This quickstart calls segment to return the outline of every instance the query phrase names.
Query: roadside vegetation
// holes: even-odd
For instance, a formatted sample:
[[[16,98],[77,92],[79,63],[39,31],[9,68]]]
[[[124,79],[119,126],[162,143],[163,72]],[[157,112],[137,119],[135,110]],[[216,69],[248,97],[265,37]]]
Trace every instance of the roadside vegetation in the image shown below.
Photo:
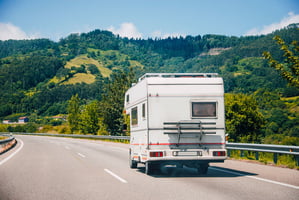
[[[33,132],[67,134],[119,135],[129,135],[129,130],[123,131],[124,127],[129,123],[123,112],[124,93],[138,77],[148,72],[174,72],[178,73],[191,72],[216,72],[224,79],[226,112],[226,129],[230,142],[261,143],[299,146],[299,104],[298,71],[299,35],[298,24],[293,24],[286,28],[267,35],[259,36],[238,37],[217,35],[190,36],[175,38],[135,39],[121,38],[108,31],[95,30],[88,33],[72,34],[58,42],[54,42],[46,39],[0,41],[0,119],[11,123],[0,125],[0,132]],[[19,118],[25,116],[29,117],[29,122],[24,124],[17,123]],[[288,165],[288,158],[281,157],[283,165]]]
[[[242,154],[240,150],[231,150],[230,155],[230,159],[234,159],[247,161],[257,163],[276,166],[285,167],[299,170],[299,166],[297,166],[297,162],[295,156],[291,155],[283,155],[281,154],[277,156],[277,163],[274,162],[273,157],[274,156],[273,153],[259,152],[259,158],[260,159],[256,160],[256,154],[255,152],[247,151],[243,151]]]

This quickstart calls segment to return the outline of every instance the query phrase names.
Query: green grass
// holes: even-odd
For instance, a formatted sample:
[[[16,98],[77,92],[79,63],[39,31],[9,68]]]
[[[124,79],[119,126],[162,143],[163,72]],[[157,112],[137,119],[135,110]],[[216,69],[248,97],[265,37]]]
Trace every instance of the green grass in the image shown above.
[[[295,169],[299,170],[299,167],[296,162],[295,156],[291,155],[284,155],[282,154],[278,155],[277,159],[277,163],[275,164],[273,160],[273,153],[259,152],[259,159],[257,162],[263,163],[267,165],[273,165]],[[240,150],[230,150],[230,158],[236,159],[239,160],[256,160],[255,157],[255,152],[249,151],[243,151],[243,156],[242,158]]]
[[[72,66],[76,67],[80,67],[82,65],[95,64],[93,65],[97,66],[104,78],[105,77],[109,77],[112,72],[111,70],[105,67],[104,66],[103,64],[92,58],[88,58],[86,54],[82,54],[84,55],[80,55],[71,60],[66,63],[65,68],[71,68]]]
[[[295,100],[299,99],[299,96],[295,96],[293,97],[285,97],[281,98],[281,100],[286,101],[297,101]]]
[[[294,113],[298,113],[299,111],[299,106],[298,104],[299,100],[299,96],[295,96],[293,97],[281,98],[281,100],[285,102],[286,106],[290,109],[290,111]]]
[[[0,136],[0,140],[3,140],[8,138],[4,136]]]
[[[113,69],[118,69],[123,67],[125,62],[128,66],[135,67],[139,67],[143,68],[144,66],[139,62],[135,60],[130,60],[129,56],[121,53],[115,50],[108,50],[106,51],[89,48],[88,51],[90,53],[80,55],[68,61],[64,67],[70,69],[73,67],[77,67],[78,69],[82,65],[88,67],[88,65],[92,64],[96,66],[99,70],[103,77],[109,77],[111,74]],[[58,83],[67,84],[74,84],[83,82],[89,84],[95,82],[95,76],[89,72],[87,68],[87,73],[77,73],[66,81],[63,79],[65,78],[59,79],[56,77],[52,78],[49,82],[50,83],[52,82],[58,84]],[[92,53],[96,55],[92,58],[87,54]]]
[[[69,84],[84,83],[90,84],[94,82],[95,82],[95,76],[91,74],[79,73],[78,73],[73,76],[75,77],[73,77],[68,80],[64,82],[63,81],[63,85]]]

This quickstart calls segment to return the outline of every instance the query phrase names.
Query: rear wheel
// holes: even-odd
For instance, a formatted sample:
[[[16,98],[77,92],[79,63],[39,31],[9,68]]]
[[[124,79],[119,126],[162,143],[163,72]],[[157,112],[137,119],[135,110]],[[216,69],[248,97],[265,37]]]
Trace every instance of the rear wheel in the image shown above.
[[[200,166],[201,167],[197,168],[197,170],[199,174],[203,174],[203,175],[207,174],[209,165],[208,163],[206,164],[200,164]]]
[[[145,174],[149,175],[154,173],[158,173],[161,172],[161,167],[160,163],[156,162],[146,162],[145,165]]]
[[[151,163],[147,162],[145,164],[145,174],[150,175],[152,172],[152,167]]]
[[[129,164],[131,169],[136,169],[137,168],[137,164],[139,164],[134,160],[130,159],[130,160]]]
[[[130,149],[129,156],[129,165],[131,169],[136,169],[137,167],[138,162],[132,159],[131,155],[131,151]]]

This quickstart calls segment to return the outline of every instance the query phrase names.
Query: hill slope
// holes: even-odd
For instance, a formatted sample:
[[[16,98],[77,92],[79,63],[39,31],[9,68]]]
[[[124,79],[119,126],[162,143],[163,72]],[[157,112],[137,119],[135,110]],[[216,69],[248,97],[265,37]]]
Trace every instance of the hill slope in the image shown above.
[[[279,35],[288,43],[294,40],[299,40],[299,33],[297,24],[264,36],[232,37],[217,35],[191,36],[175,38],[138,40],[118,37],[107,31],[95,30],[88,33],[72,34],[58,42],[53,42],[46,39],[14,41],[16,40],[0,41],[0,118],[16,113],[27,113],[36,112],[43,115],[53,115],[65,112],[65,108],[53,109],[69,100],[72,95],[79,94],[80,98],[87,100],[100,99],[103,85],[115,70],[122,70],[126,71],[133,67],[137,77],[147,72],[218,72],[224,79],[226,92],[243,93],[252,93],[262,88],[293,96],[298,95],[298,90],[287,87],[286,83],[274,69],[268,67],[267,63],[262,57],[262,51],[270,51],[276,59],[283,60],[282,54],[273,40],[274,35]]]

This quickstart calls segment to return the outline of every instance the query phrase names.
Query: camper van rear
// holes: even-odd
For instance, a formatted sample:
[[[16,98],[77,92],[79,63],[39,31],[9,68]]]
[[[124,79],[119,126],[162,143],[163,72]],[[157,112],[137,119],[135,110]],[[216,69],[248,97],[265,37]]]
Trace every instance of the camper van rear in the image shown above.
[[[149,174],[163,165],[175,165],[179,167],[185,166],[197,168],[199,173],[207,173],[208,167],[210,162],[222,162],[226,159],[225,138],[224,101],[224,95],[223,82],[222,78],[213,73],[188,73],[172,74],[160,73],[158,74],[146,74],[140,78],[138,82],[127,91],[125,95],[125,109],[127,114],[130,115],[130,168],[136,168],[138,163],[143,163],[146,167],[146,173]]]

